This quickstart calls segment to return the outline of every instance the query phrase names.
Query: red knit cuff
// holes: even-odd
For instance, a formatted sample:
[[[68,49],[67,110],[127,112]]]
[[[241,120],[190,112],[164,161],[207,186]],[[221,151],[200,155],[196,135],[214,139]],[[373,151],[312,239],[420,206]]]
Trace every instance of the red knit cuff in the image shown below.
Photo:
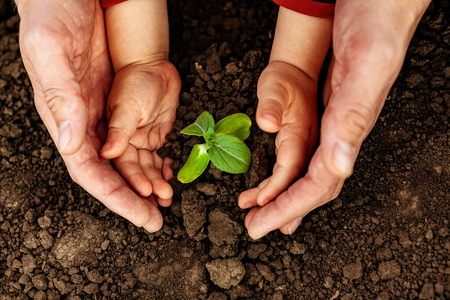
[[[331,3],[326,3],[317,1],[309,0],[272,0],[277,4],[291,10],[307,15],[315,17],[325,18],[330,19],[334,17],[335,4]]]
[[[101,0],[101,4],[103,8],[105,8],[125,1],[127,0]]]

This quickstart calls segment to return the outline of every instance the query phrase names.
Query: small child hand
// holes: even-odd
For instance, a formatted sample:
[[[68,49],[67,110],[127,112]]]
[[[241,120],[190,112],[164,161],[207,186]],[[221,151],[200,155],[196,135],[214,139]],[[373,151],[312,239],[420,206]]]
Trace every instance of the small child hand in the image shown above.
[[[106,159],[113,159],[116,169],[124,178],[140,195],[147,197],[154,193],[159,205],[170,206],[173,191],[167,181],[173,177],[170,167],[171,161],[162,159],[156,154],[156,150],[163,146],[166,142],[166,136],[172,129],[176,116],[176,111],[181,83],[177,70],[169,61],[164,60],[145,64],[137,64],[129,65],[121,69],[116,73],[113,84],[107,103],[108,135],[104,146],[101,151],[101,156]]]
[[[298,192],[298,183],[306,182],[307,186],[313,187],[316,193],[316,176],[312,182],[310,173],[322,175],[321,168],[310,169],[305,177],[300,178],[307,168],[309,158],[314,150],[318,139],[317,102],[317,92],[319,73],[331,41],[332,30],[332,21],[302,14],[280,7],[276,30],[269,64],[261,75],[257,87],[259,100],[256,116],[256,121],[261,129],[268,132],[277,133],[275,144],[277,160],[273,170],[273,175],[266,179],[257,187],[244,192],[240,195],[238,203],[241,208],[255,207],[247,214],[245,224],[251,237],[257,239],[273,230],[278,229],[284,233],[291,233],[296,229],[305,213],[303,208],[312,206],[320,202],[316,200],[312,205],[309,199],[310,194]]]
[[[256,114],[256,121],[261,129],[268,132],[278,132],[275,143],[276,147],[277,162],[274,167],[272,176],[261,182],[258,187],[246,191],[241,194],[239,200],[240,207],[245,208],[256,206],[264,206],[274,199],[291,185],[301,174],[305,168],[308,159],[315,147],[318,135],[318,127],[316,105],[317,86],[308,76],[296,67],[281,61],[272,61],[262,73],[258,82],[258,94],[259,102]]]

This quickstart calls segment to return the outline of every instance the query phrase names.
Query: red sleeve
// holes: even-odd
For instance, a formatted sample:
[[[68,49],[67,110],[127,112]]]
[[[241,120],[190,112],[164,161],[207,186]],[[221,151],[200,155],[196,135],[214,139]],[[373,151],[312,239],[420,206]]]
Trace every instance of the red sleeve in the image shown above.
[[[323,18],[327,18],[329,19],[334,17],[335,0],[272,0],[277,4],[286,8],[306,15]]]
[[[127,0],[100,0],[102,7],[104,8],[123,2]]]

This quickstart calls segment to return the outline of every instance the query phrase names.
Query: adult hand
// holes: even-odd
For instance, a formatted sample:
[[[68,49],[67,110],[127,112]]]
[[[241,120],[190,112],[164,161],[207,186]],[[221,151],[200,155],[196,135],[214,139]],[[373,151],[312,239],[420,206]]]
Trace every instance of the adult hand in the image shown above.
[[[362,143],[374,125],[384,103],[385,99],[401,68],[408,45],[419,22],[430,1],[419,1],[405,2],[372,0],[363,2],[354,0],[341,0],[336,3],[335,17],[333,28],[333,56],[324,90],[324,101],[326,106],[321,125],[320,143],[311,160],[306,175],[295,182],[266,206],[253,208],[246,217],[245,224],[251,237],[257,239],[276,229],[289,234],[297,228],[304,216],[314,209],[335,198],[341,190],[344,180],[351,175],[354,163]],[[255,205],[259,204],[254,197],[247,198],[249,191],[242,194],[239,200],[239,204],[249,203]],[[286,112],[284,111],[277,116],[281,119]]]
[[[73,180],[113,211],[126,218],[138,226],[142,226],[149,231],[157,231],[162,225],[162,217],[155,204],[151,199],[137,196],[126,182],[113,168],[108,160],[99,157],[99,152],[106,137],[105,100],[112,83],[113,73],[107,46],[103,11],[98,1],[66,1],[48,0],[44,1],[18,0],[16,2],[21,19],[19,40],[23,61],[31,80],[35,95],[35,105],[44,123],[58,147]]]

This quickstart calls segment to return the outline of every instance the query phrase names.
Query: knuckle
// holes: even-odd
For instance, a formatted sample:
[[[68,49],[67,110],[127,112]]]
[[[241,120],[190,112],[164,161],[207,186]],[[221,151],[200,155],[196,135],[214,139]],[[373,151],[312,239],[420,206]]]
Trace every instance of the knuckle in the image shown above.
[[[110,135],[123,136],[128,138],[129,139],[131,138],[128,132],[123,128],[118,126],[110,125],[108,129],[108,131]]]
[[[366,134],[370,123],[372,118],[372,110],[366,106],[360,105],[350,108],[343,116],[343,122],[345,131],[355,137],[359,138]]]
[[[64,108],[64,106],[62,102],[62,98],[61,96],[62,92],[60,89],[51,87],[53,88],[48,88],[43,91],[45,101],[46,101],[48,107],[53,114],[56,114]]]

